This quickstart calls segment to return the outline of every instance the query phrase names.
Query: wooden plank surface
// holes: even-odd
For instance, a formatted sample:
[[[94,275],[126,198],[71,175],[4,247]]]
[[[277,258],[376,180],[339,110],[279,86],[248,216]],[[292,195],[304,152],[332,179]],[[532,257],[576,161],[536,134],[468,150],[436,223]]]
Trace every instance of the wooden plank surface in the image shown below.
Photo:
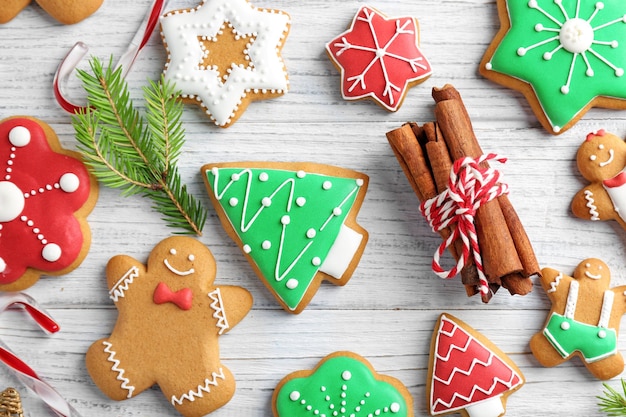
[[[210,211],[201,241],[211,249],[218,263],[217,283],[239,285],[251,291],[255,300],[252,312],[220,342],[223,360],[236,376],[238,390],[230,403],[212,414],[217,417],[270,416],[272,390],[282,377],[295,370],[312,368],[322,357],[336,350],[352,350],[368,358],[378,371],[401,379],[414,397],[416,416],[427,416],[425,387],[431,331],[440,312],[449,311],[485,334],[516,361],[526,376],[527,384],[509,399],[507,416],[554,415],[600,415],[595,397],[602,393],[602,384],[591,376],[577,359],[552,369],[542,368],[530,353],[528,341],[540,328],[551,304],[539,286],[526,297],[512,297],[501,290],[488,305],[467,296],[459,280],[442,281],[429,270],[432,256],[440,242],[418,212],[418,203],[384,136],[405,122],[434,120],[431,87],[451,83],[461,92],[482,148],[510,158],[501,170],[511,189],[510,197],[534,245],[540,264],[570,273],[586,257],[599,257],[610,265],[615,285],[626,284],[625,233],[617,224],[582,221],[573,217],[569,209],[571,197],[585,184],[575,167],[575,152],[587,133],[602,128],[624,138],[626,134],[626,112],[593,109],[573,129],[555,138],[542,129],[522,96],[479,77],[476,67],[498,27],[495,1],[480,0],[377,0],[368,4],[390,15],[413,15],[420,20],[422,50],[431,62],[435,73],[425,83],[410,90],[400,111],[391,114],[368,101],[351,103],[340,98],[339,75],[325,54],[324,43],[345,30],[362,2],[319,0],[257,0],[254,5],[282,9],[292,16],[292,29],[283,51],[290,78],[290,93],[278,99],[253,103],[237,123],[225,130],[214,127],[195,106],[185,107],[186,141],[180,161],[182,179]],[[324,283],[305,312],[294,317],[281,310],[221,227],[208,198],[198,169],[205,163],[242,160],[307,161],[331,164],[362,171],[370,176],[370,187],[357,221],[370,232],[370,240],[352,280],[342,289]],[[118,191],[101,187],[99,202],[89,218],[93,236],[90,253],[79,269],[61,278],[44,277],[28,291],[60,322],[63,331],[51,336],[44,335],[17,310],[0,316],[0,337],[68,399],[83,416],[132,416],[177,415],[156,387],[124,403],[109,400],[94,386],[85,369],[84,354],[91,342],[110,333],[117,313],[107,295],[104,267],[109,258],[122,252],[144,261],[153,246],[171,233],[145,199],[122,197]],[[51,84],[55,69],[73,42],[82,41],[91,47],[90,53],[103,59],[122,55],[151,1],[105,0],[98,13],[74,26],[60,26],[33,3],[11,22],[0,27],[0,118],[16,115],[33,115],[53,125],[65,147],[76,148],[70,117],[54,102]],[[139,99],[147,79],[157,79],[167,58],[160,37],[155,33],[128,78],[132,96]],[[22,390],[27,416],[52,415],[33,394],[26,391],[0,366],[0,387],[15,385]],[[68,93],[79,101],[82,93],[78,81],[74,79]],[[175,0],[169,8],[193,7],[194,1]],[[626,336],[619,336],[619,349],[626,350]],[[609,382],[617,388],[620,379]]]

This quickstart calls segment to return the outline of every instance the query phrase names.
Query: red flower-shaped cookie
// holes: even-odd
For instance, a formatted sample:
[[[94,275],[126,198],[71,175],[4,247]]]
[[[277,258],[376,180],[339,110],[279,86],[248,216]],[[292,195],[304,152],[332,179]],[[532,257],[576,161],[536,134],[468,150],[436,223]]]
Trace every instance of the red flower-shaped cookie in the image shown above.
[[[356,100],[368,97],[373,99],[390,112],[399,109],[407,91],[410,87],[427,79],[432,73],[430,64],[419,48],[419,30],[417,22],[413,17],[386,18],[383,14],[369,7],[362,7],[356,15],[349,30],[336,37],[325,46],[330,57],[341,72],[341,86],[343,98],[347,100]]]
[[[94,206],[97,195],[97,186],[76,153],[62,149],[53,130],[43,122],[30,118],[19,117],[5,120],[0,123],[0,290],[21,290],[33,284],[43,272],[55,275],[66,273],[78,266],[87,253],[90,240],[90,233],[85,218]]]

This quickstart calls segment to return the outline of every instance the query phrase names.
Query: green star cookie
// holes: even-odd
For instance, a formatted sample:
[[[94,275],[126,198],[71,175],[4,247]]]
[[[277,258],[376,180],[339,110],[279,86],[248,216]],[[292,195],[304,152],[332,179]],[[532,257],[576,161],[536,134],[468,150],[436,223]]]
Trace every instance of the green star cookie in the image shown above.
[[[498,0],[498,6],[501,28],[486,52],[480,66],[480,73],[487,78],[523,93],[543,126],[553,134],[560,134],[571,127],[592,107],[626,109],[626,77],[623,72],[626,67],[626,3],[620,0]]]

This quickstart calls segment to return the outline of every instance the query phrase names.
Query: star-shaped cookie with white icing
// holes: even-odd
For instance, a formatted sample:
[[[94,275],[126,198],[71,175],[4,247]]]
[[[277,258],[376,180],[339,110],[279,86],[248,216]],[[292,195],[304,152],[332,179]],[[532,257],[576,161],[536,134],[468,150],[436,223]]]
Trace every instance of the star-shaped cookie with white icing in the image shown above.
[[[251,101],[277,97],[287,92],[289,83],[285,66],[280,53],[290,28],[290,16],[282,11],[254,7],[245,0],[205,0],[195,8],[168,12],[161,19],[161,33],[168,55],[164,73],[165,79],[174,82],[183,100],[200,104],[215,124],[226,128],[238,119]]]

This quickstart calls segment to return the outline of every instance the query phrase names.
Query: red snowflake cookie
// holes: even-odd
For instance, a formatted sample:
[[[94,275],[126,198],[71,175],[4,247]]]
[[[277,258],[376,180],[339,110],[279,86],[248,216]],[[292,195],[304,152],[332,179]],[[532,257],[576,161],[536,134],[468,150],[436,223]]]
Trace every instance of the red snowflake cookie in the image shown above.
[[[341,87],[343,99],[354,100],[370,97],[390,112],[398,110],[409,88],[427,79],[432,73],[431,65],[419,49],[419,29],[417,20],[412,17],[388,18],[371,7],[362,7],[355,16],[349,29],[326,44],[327,53],[341,73]]]
[[[34,284],[42,273],[57,275],[66,273],[77,267],[86,255],[90,241],[90,232],[85,218],[95,204],[97,196],[97,184],[79,158],[79,154],[61,148],[55,133],[47,124],[33,118],[17,117],[0,121],[0,290],[21,290]]]

